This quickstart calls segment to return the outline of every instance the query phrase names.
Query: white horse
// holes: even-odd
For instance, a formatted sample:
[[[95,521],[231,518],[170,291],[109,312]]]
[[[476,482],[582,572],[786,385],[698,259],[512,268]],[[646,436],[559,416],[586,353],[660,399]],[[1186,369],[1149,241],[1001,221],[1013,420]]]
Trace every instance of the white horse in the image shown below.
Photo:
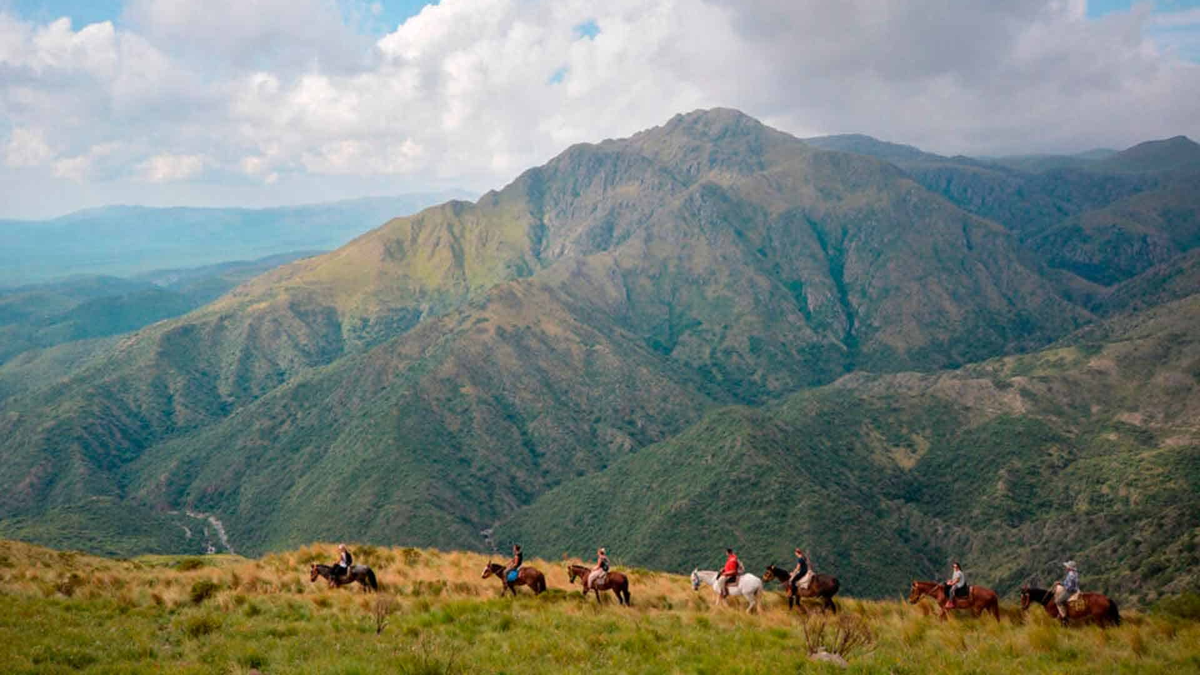
[[[749,573],[743,573],[738,578],[736,583],[728,586],[727,590],[728,596],[740,595],[745,597],[748,603],[747,612],[749,613],[757,610],[760,595],[763,588],[763,583],[761,579]],[[720,590],[717,584],[718,572],[714,571],[694,569],[691,575],[693,590],[698,590],[702,584],[710,586],[717,595],[719,604],[721,603]]]

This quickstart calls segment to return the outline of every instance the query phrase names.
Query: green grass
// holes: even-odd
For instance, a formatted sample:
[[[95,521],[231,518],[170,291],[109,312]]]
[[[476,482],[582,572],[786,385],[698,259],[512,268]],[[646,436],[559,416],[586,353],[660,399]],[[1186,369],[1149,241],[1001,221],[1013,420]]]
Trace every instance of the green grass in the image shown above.
[[[0,673],[250,673],[391,673],[757,673],[838,672],[807,660],[805,621],[820,621],[819,614],[789,613],[773,592],[764,612],[752,617],[737,609],[713,609],[709,589],[693,592],[685,577],[632,569],[634,607],[598,606],[567,586],[562,564],[532,561],[548,574],[551,591],[540,597],[498,598],[495,580],[478,578],[484,557],[464,553],[361,547],[356,550],[378,570],[385,592],[375,596],[308,582],[305,561],[332,550],[330,546],[305,548],[256,560],[222,557],[203,569],[182,572],[162,560],[113,561],[74,555],[67,563],[54,552],[2,541],[0,551],[8,561],[0,573]],[[1129,614],[1123,627],[1105,630],[1084,626],[1065,630],[1037,614],[1005,606],[1001,623],[960,617],[943,623],[931,615],[928,605],[848,600],[842,614],[858,619],[872,637],[867,646],[849,653],[850,673],[1172,673],[1200,667],[1200,622],[1171,616]],[[77,576],[77,588],[67,597],[52,584],[64,574]],[[218,589],[198,604],[189,590],[204,580]]]

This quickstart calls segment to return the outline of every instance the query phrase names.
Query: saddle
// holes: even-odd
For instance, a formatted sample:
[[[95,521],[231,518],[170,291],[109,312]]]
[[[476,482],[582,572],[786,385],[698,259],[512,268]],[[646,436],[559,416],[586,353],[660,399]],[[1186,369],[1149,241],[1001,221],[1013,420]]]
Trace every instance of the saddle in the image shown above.
[[[1068,598],[1067,603],[1069,609],[1078,612],[1085,612],[1087,609],[1087,603],[1081,591],[1077,591]]]
[[[955,590],[955,598],[970,598],[970,586],[965,585]]]
[[[505,579],[510,583],[518,581],[520,568],[509,571]]]
[[[814,570],[809,569],[803,576],[796,580],[794,585],[798,588],[802,588],[807,589],[815,576]]]

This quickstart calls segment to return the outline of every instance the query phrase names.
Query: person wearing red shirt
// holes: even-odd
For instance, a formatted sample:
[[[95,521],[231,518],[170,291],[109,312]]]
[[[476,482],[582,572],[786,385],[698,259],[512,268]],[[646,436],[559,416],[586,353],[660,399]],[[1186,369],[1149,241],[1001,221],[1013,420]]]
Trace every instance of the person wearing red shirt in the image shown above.
[[[732,548],[726,548],[727,558],[720,576],[720,597],[723,598],[727,597],[728,593],[727,587],[728,583],[736,577],[739,571],[740,564],[738,559]]]

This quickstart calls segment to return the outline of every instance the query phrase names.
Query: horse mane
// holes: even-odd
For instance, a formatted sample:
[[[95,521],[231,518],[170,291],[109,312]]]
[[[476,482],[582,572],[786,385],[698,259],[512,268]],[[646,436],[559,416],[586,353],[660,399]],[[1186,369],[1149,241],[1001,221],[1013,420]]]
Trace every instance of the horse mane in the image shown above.
[[[1027,587],[1023,590],[1029,594],[1031,600],[1040,604],[1045,604],[1050,599],[1051,595],[1049,590],[1035,587]]]

